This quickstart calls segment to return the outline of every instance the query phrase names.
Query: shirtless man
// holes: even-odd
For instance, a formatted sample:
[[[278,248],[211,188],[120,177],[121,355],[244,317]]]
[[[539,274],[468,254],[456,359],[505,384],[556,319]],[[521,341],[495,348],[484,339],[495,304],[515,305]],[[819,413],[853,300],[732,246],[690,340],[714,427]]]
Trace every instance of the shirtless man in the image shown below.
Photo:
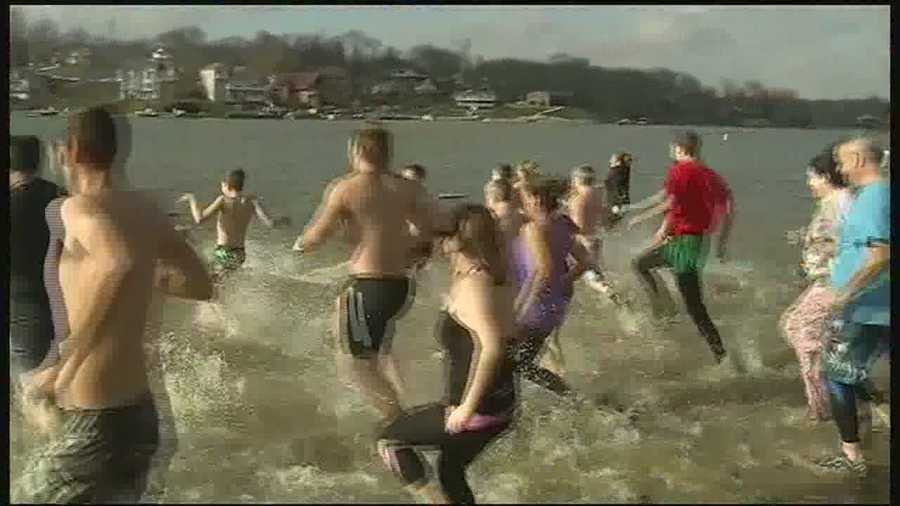
[[[430,201],[421,186],[389,172],[391,137],[389,132],[378,127],[360,130],[348,144],[348,156],[354,171],[331,182],[325,192],[321,206],[301,236],[296,241],[292,249],[299,252],[311,251],[326,241],[342,221],[348,224],[355,247],[350,259],[350,280],[337,301],[337,336],[336,357],[339,371],[366,395],[386,419],[392,419],[402,412],[399,402],[401,385],[390,360],[390,340],[394,321],[408,306],[412,298],[409,274],[411,251],[416,243],[431,236]],[[408,223],[412,223],[421,235],[414,239],[409,233]]]
[[[605,270],[602,251],[603,243],[600,230],[609,223],[609,213],[601,190],[595,186],[595,177],[593,167],[582,165],[572,170],[570,195],[567,201],[567,211],[569,216],[579,229],[576,239],[591,253],[594,264],[585,274],[584,279],[594,289],[609,296],[612,301],[617,304],[621,303],[619,295],[612,291],[602,270]]]
[[[238,269],[246,259],[245,247],[246,233],[254,213],[269,229],[288,224],[288,218],[271,219],[257,196],[242,194],[246,176],[242,168],[230,172],[220,186],[222,195],[217,198],[201,212],[194,194],[186,192],[177,202],[189,202],[194,223],[199,225],[213,216],[217,216],[217,245],[213,252],[213,273],[217,280],[221,280],[227,272]]]
[[[25,502],[137,502],[145,489],[151,459],[159,444],[159,419],[149,386],[144,348],[144,336],[153,285],[167,294],[202,301],[211,297],[213,289],[202,262],[171,226],[166,216],[145,195],[117,188],[112,181],[111,167],[116,151],[116,129],[111,115],[103,109],[94,108],[70,115],[65,173],[72,196],[62,203],[61,216],[66,232],[59,264],[59,279],[70,327],[68,338],[59,343],[60,360],[30,377],[24,393],[33,405],[41,402],[59,407],[62,422],[48,447],[25,472],[21,484]]]

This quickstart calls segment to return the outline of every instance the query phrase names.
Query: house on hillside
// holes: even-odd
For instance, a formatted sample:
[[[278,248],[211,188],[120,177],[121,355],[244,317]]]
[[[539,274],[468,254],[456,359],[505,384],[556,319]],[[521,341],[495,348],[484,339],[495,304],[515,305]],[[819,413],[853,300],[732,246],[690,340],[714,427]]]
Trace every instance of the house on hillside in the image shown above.
[[[882,126],[882,123],[880,119],[874,116],[870,115],[862,115],[856,118],[856,124],[858,128],[873,129]]]
[[[213,63],[205,67],[199,71],[201,86],[205,93],[207,100],[214,102],[221,102],[225,100],[226,86],[228,74],[225,65],[218,63]]]
[[[407,81],[411,81],[415,83],[419,83],[429,78],[429,76],[417,72],[413,70],[406,69],[392,71],[389,77],[390,80]]]
[[[438,93],[438,87],[428,75],[422,74],[410,69],[393,70],[387,77],[387,79],[375,85],[371,89],[371,94],[376,95],[413,94],[413,93],[422,95]]]
[[[319,75],[319,81],[316,90],[319,94],[320,98],[323,103],[334,104],[345,104],[350,101],[352,94],[352,89],[348,73],[344,68],[333,66],[327,66],[316,69],[316,71]]]
[[[65,59],[65,63],[69,65],[89,65],[92,54],[91,49],[83,47],[71,52]]]
[[[16,100],[21,101],[27,101],[30,97],[30,81],[26,78],[20,78],[20,74],[16,71],[11,71],[9,75],[9,99],[12,101]]]
[[[120,81],[120,99],[156,100],[169,101],[174,97],[175,82],[178,78],[178,73],[175,68],[172,55],[160,46],[149,56],[144,63],[126,71],[117,71],[117,76]]]
[[[457,106],[466,108],[472,111],[482,109],[493,109],[497,103],[497,97],[495,93],[489,90],[483,89],[478,91],[470,90],[460,93],[454,94],[454,100]]]
[[[282,105],[296,105],[312,107],[319,107],[324,104],[330,104],[335,105],[349,103],[352,93],[349,78],[346,70],[340,67],[328,66],[311,71],[282,74],[274,76],[270,80],[271,91],[273,98]]]
[[[528,105],[535,107],[549,107],[570,105],[574,94],[570,92],[548,91],[532,91],[534,92],[527,93],[525,101]]]
[[[415,86],[413,90],[416,94],[421,95],[432,95],[438,93],[438,88],[434,82],[430,78],[426,78],[425,80]]]
[[[271,95],[279,105],[293,107],[297,106],[318,107],[322,104],[318,88],[321,81],[321,75],[317,72],[299,72],[276,75],[270,81]]]
[[[224,86],[225,90],[224,102],[231,104],[260,105],[268,105],[272,100],[269,80],[245,66],[233,66],[228,76]]]
[[[405,91],[405,87],[400,83],[396,81],[389,80],[378,83],[373,86],[370,91],[371,95],[383,96],[399,94]]]

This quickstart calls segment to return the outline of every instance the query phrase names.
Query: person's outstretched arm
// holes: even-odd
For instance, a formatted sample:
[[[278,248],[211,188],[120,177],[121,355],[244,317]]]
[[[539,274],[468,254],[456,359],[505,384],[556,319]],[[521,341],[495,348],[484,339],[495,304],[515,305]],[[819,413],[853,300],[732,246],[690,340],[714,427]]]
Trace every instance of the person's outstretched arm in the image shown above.
[[[210,277],[202,260],[180,234],[172,228],[163,227],[159,255],[157,262],[155,286],[164,293],[171,296],[193,300],[209,300],[212,296],[212,285]]]
[[[274,220],[270,216],[258,197],[252,197],[251,201],[253,205],[256,216],[269,228],[275,228],[276,225]]]
[[[207,220],[214,215],[220,210],[225,197],[219,196],[213,202],[202,211],[200,209],[196,199],[193,193],[187,193],[178,199],[178,202],[188,202],[195,224],[200,224]]]
[[[666,197],[664,191],[657,195],[662,194],[663,200],[647,210],[630,219],[628,223],[628,227],[632,227],[649,219],[667,212],[672,207],[672,197]]]
[[[308,251],[322,244],[334,231],[341,220],[344,209],[342,195],[339,183],[332,183],[325,190],[322,203],[303,233],[294,243],[293,250],[301,252]]]
[[[634,211],[638,211],[659,205],[660,204],[665,201],[666,195],[665,188],[639,202],[623,206],[623,210]]]

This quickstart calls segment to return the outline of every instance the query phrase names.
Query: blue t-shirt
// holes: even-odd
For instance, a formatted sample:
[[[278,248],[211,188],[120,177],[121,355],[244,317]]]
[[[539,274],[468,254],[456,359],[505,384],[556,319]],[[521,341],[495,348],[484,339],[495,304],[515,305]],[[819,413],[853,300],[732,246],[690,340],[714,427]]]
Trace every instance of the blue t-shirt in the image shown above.
[[[876,244],[890,244],[890,190],[887,182],[880,181],[861,188],[840,230],[838,249],[832,272],[831,283],[834,288],[843,290],[851,279],[865,264],[868,254],[867,248]],[[861,292],[845,309],[845,317],[852,322],[863,324],[890,326],[890,272],[886,269]]]

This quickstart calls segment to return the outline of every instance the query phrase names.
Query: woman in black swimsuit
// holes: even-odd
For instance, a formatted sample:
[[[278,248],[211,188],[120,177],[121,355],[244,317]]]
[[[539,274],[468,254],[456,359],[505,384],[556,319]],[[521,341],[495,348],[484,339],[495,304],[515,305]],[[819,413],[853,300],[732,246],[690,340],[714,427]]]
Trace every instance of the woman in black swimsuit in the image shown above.
[[[466,468],[486,446],[509,428],[516,406],[516,388],[512,364],[508,357],[507,343],[514,330],[511,289],[506,280],[502,240],[490,212],[481,205],[467,205],[458,210],[453,218],[454,230],[443,242],[444,251],[449,255],[452,278],[449,303],[437,326],[437,338],[446,350],[447,395],[444,401],[414,408],[397,418],[382,433],[378,442],[379,452],[387,465],[412,493],[429,502],[474,503],[474,497],[465,477]],[[424,460],[417,452],[423,449],[440,449],[437,474],[440,487],[430,486]]]

